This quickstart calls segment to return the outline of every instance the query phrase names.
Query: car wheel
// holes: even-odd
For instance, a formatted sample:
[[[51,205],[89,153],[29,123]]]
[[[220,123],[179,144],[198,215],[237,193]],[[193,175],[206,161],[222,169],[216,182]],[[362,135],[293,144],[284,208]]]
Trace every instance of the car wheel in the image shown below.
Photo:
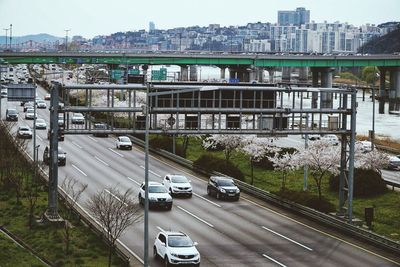
[[[171,210],[172,208],[172,204],[169,206],[167,206],[167,210]]]
[[[168,258],[169,257],[165,256],[164,261],[164,266],[166,267],[170,267],[169,260],[168,262]]]
[[[216,197],[218,200],[219,198],[220,200],[221,196],[220,192],[217,192]]]
[[[132,150],[132,147],[130,147],[129,150]]]
[[[138,198],[139,202],[139,204],[143,205],[143,200],[140,194],[139,194]]]
[[[207,187],[207,193],[210,197],[211,195],[211,191],[209,187]]]
[[[157,250],[155,246],[153,248],[153,255],[154,259],[157,259],[158,257]]]
[[[188,197],[191,198],[192,198],[192,194],[189,194]]]

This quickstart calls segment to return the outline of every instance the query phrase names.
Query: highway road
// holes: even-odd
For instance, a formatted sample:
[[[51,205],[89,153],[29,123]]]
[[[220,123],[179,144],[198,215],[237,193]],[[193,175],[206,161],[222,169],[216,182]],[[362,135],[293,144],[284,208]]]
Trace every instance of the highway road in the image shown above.
[[[149,254],[152,255],[154,238],[160,229],[182,231],[186,233],[198,243],[197,247],[201,254],[201,266],[368,266],[398,266],[400,263],[341,238],[337,235],[290,217],[279,213],[265,204],[253,201],[244,194],[238,202],[220,201],[206,195],[206,181],[199,175],[157,157],[149,157],[150,180],[160,182],[166,173],[180,173],[186,175],[192,182],[194,193],[192,198],[174,198],[172,211],[150,210],[149,233],[150,239]],[[125,190],[131,187],[137,196],[139,186],[144,180],[144,155],[142,149],[134,147],[133,151],[122,151],[115,148],[115,136],[104,138],[82,135],[71,136],[67,134],[64,142],[60,142],[60,146],[67,152],[67,163],[65,167],[59,167],[60,184],[65,177],[74,177],[89,185],[80,202],[82,206],[92,193],[112,186]],[[120,240],[142,259],[144,251],[143,244],[144,229],[142,222],[128,229]],[[19,124],[26,124],[32,126],[32,121],[25,121],[23,111],[18,102],[7,102],[2,98],[2,117],[5,118],[5,106],[16,106],[19,111]],[[44,149],[48,143],[46,130],[37,130],[40,160]],[[49,110],[38,109],[38,114],[49,124]],[[162,262],[151,259],[150,266],[162,266]],[[38,94],[43,97],[46,92],[38,86]],[[32,140],[27,150],[32,154]]]

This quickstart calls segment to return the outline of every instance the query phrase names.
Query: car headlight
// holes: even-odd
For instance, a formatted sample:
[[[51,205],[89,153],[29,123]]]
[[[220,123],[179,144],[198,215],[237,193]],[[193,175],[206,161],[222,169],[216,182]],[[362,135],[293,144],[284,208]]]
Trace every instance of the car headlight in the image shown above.
[[[220,188],[220,192],[225,193],[226,193],[226,190],[222,188]]]
[[[174,185],[173,184],[172,188],[177,189],[178,187]]]
[[[157,198],[153,196],[149,197],[149,201],[150,200],[154,201],[158,199]]]
[[[238,187],[236,190],[236,193],[240,193],[240,189]]]
[[[171,256],[178,257],[179,255],[175,253],[171,253]]]
[[[167,198],[166,201],[168,202],[172,202],[172,198]]]

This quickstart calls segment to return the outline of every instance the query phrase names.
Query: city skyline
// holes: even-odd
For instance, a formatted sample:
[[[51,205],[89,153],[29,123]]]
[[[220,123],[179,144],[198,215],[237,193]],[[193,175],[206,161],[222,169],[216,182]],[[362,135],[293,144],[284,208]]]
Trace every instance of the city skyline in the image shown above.
[[[33,1],[21,0],[2,0],[0,4],[0,24],[3,30],[13,23],[13,36],[21,36],[31,34],[46,33],[60,37],[65,35],[65,29],[71,29],[69,36],[80,35],[86,38],[92,38],[98,35],[108,35],[115,32],[133,31],[143,29],[148,30],[149,22],[154,21],[156,29],[169,29],[178,27],[205,26],[212,24],[219,24],[225,26],[247,25],[247,23],[262,22],[276,23],[278,10],[294,10],[299,7],[303,7],[311,12],[310,20],[317,22],[333,22],[338,21],[358,26],[368,23],[377,24],[389,21],[400,21],[400,14],[396,11],[400,10],[400,0],[383,0],[378,3],[384,8],[376,8],[376,1],[367,0],[357,4],[342,0],[317,2],[312,0],[294,1],[286,1],[270,4],[266,1],[256,0],[248,1],[246,5],[239,6],[237,1],[231,1],[230,5],[208,0],[188,3],[182,0],[160,1],[155,0],[148,4],[122,0],[117,4],[109,5],[92,1],[79,2],[75,0],[54,3],[54,1],[46,0]],[[4,30],[0,35],[5,35]],[[22,14],[16,16],[16,12]]]

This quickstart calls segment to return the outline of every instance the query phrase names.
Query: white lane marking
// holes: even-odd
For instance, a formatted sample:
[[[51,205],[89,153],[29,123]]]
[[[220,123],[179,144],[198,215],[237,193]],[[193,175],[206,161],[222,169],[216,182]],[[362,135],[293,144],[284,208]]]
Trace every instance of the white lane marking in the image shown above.
[[[310,251],[312,251],[314,250],[298,242],[287,237],[272,230],[264,226],[262,226],[263,229],[268,231],[285,239],[306,249]]]
[[[72,140],[73,145],[74,145],[79,148],[82,149],[84,148],[75,142],[73,141]]]
[[[116,154],[121,157],[123,157],[125,156],[120,153],[115,151],[111,148],[108,148],[110,151]]]
[[[202,222],[211,227],[214,228],[214,226],[206,221],[202,219],[196,215],[183,208],[179,206],[176,206],[180,209],[186,213],[197,219]]]
[[[97,143],[98,141],[92,137],[90,136],[87,137],[89,138],[95,142]]]
[[[109,194],[120,202],[126,206],[128,206],[128,204],[124,202],[118,197],[112,193],[108,190],[106,189],[102,189]]]
[[[96,156],[93,157],[98,160],[100,162],[106,166],[108,166],[110,165]]]
[[[164,230],[160,227],[158,226],[156,227],[159,231],[164,232]]]
[[[35,136],[41,141],[43,141],[43,139],[38,135]]]
[[[218,204],[202,196],[198,194],[193,192],[193,196],[194,195],[212,204],[220,208],[221,208],[221,205]]]
[[[133,179],[129,177],[126,178],[133,182],[139,186],[142,185],[140,183]]]
[[[72,165],[73,169],[74,168],[85,176],[87,177],[87,174],[81,170],[76,166],[73,164]]]
[[[282,267],[286,267],[287,266],[279,262],[265,254],[262,254],[262,256],[272,261]]]
[[[149,172],[158,177],[161,178],[161,175],[158,174],[150,170],[149,171]],[[141,165],[139,166],[143,169],[145,169],[145,167]]]

